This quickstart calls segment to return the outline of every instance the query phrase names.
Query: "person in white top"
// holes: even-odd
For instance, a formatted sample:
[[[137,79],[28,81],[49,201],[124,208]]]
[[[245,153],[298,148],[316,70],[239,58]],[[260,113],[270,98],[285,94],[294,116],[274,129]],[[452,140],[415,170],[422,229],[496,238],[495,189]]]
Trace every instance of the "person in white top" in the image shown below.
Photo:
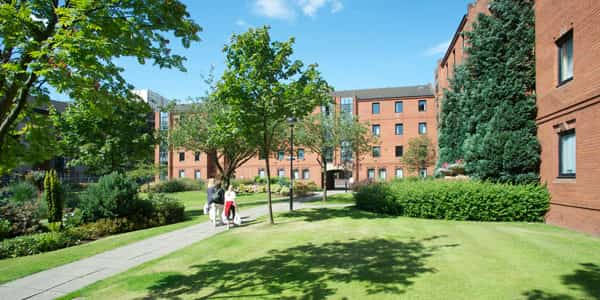
[[[232,223],[239,225],[241,219],[238,214],[237,204],[235,203],[236,198],[236,194],[233,190],[233,186],[231,184],[224,196],[225,200],[224,215],[224,219],[227,224],[228,229]]]

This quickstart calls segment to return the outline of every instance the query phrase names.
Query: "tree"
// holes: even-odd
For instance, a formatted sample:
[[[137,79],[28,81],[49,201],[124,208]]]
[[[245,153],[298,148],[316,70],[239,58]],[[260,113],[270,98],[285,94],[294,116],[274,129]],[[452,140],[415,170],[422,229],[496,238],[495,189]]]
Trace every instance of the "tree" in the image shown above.
[[[321,95],[330,91],[330,87],[321,77],[316,65],[309,65],[306,69],[300,60],[292,61],[290,57],[293,53],[292,46],[294,42],[293,37],[284,42],[272,41],[269,32],[269,27],[253,28],[244,33],[232,36],[230,44],[223,47],[226,55],[226,69],[217,87],[217,98],[230,108],[229,117],[231,122],[226,129],[232,132],[239,131],[253,143],[265,156],[266,177],[270,179],[270,157],[272,152],[277,145],[277,134],[284,132],[283,127],[288,117],[303,118],[323,103]],[[270,223],[274,224],[272,212],[270,180],[267,180],[267,188],[269,217]]]
[[[535,42],[533,0],[495,0],[490,7],[491,15],[480,15],[472,30],[464,34],[468,42],[466,49],[468,56],[462,70],[458,70],[457,77],[451,84],[451,90],[442,102],[442,118],[440,124],[440,161],[452,161],[456,159],[464,158],[466,172],[473,177],[503,182],[530,182],[538,180],[540,146],[536,138],[535,69],[534,46]]]
[[[199,41],[198,33],[201,29],[190,17],[184,4],[176,0],[116,0],[94,1],[52,0],[45,1],[34,0],[0,1],[0,154],[0,168],[4,171],[10,168],[13,158],[3,154],[8,153],[15,154],[30,141],[37,140],[26,136],[40,128],[35,122],[35,105],[48,104],[48,85],[74,99],[109,99],[112,103],[131,98],[131,86],[121,75],[122,69],[113,60],[119,57],[135,57],[142,65],[148,60],[162,68],[174,68],[184,71],[184,57],[171,53],[169,36],[179,39],[186,48],[194,41]],[[31,158],[40,161],[47,159],[48,155]],[[44,152],[44,146],[34,149]],[[32,98],[43,103],[35,103]]]
[[[147,121],[148,117],[153,111],[147,103],[135,100],[127,100],[112,102],[85,100],[81,100],[69,106],[65,112],[59,115],[53,114],[55,125],[62,133],[59,143],[64,155],[70,158],[68,166],[85,166],[90,174],[105,175],[114,171],[123,172],[133,169],[138,163],[152,161],[155,142],[154,130]]]
[[[297,143],[304,146],[317,155],[317,161],[322,169],[324,189],[323,196],[323,201],[327,201],[327,165],[328,157],[333,157],[333,153],[343,147],[347,147],[350,151],[354,152],[349,161],[357,159],[363,153],[370,150],[372,144],[376,141],[370,133],[368,125],[361,123],[355,116],[346,116],[339,112],[334,112],[330,114],[323,113],[311,115],[305,118],[298,124],[297,139]],[[324,102],[331,98],[331,94],[325,94]],[[358,152],[352,151],[357,148]]]
[[[404,154],[402,159],[404,166],[406,166],[408,170],[412,172],[417,171],[421,169],[429,167],[434,165],[436,160],[436,154],[435,147],[432,142],[430,138],[426,135],[421,135],[421,136],[410,139],[408,145],[408,149]]]
[[[172,147],[185,149],[191,151],[206,153],[215,165],[220,177],[227,189],[237,169],[250,159],[256,155],[256,146],[252,143],[252,139],[244,135],[242,131],[234,129],[235,122],[231,117],[231,109],[223,102],[217,101],[213,98],[209,97],[198,103],[191,104],[185,112],[177,111],[171,111],[180,115],[180,120],[169,133],[169,140]]]
[[[46,173],[44,180],[45,199],[47,203],[48,209],[48,222],[50,223],[59,224],[59,228],[62,223],[64,203],[64,196],[61,187],[59,179],[55,170],[51,170]]]

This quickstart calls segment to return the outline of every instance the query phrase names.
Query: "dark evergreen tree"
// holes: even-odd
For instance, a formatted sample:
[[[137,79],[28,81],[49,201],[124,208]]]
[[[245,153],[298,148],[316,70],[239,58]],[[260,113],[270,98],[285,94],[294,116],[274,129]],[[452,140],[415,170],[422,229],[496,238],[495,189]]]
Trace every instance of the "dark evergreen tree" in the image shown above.
[[[447,92],[442,107],[442,119],[440,123],[440,160],[453,160],[462,156],[465,160],[467,173],[477,178],[505,182],[529,182],[538,180],[540,146],[536,138],[535,70],[534,40],[535,42],[533,0],[494,0],[490,7],[491,15],[480,15],[472,30],[465,33],[468,43],[467,50],[468,58],[463,66],[464,70],[457,69],[456,77],[451,84],[451,92]]]

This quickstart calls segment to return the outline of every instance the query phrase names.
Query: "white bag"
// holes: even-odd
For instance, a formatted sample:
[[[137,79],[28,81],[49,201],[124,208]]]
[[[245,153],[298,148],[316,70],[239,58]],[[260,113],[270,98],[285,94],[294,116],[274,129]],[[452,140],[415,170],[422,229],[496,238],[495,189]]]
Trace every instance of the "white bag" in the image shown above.
[[[236,213],[235,217],[234,218],[234,224],[239,226],[240,225],[242,224],[242,220],[239,214],[240,213]]]

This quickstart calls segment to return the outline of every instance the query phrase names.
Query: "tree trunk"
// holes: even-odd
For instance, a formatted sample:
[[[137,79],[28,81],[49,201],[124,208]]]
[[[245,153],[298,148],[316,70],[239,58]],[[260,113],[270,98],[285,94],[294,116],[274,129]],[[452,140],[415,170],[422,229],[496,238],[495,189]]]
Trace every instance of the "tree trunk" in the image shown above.
[[[268,142],[268,139],[267,132],[264,132],[263,137],[263,141],[264,145],[263,150],[265,157],[266,176],[267,188],[268,212],[270,224],[274,224],[273,212],[272,207],[271,189],[270,176],[270,167],[269,152],[270,146]],[[265,127],[266,129],[266,124]]]
[[[323,159],[323,163],[324,161],[323,167],[324,181],[323,194],[323,199],[322,197],[323,202],[326,202],[327,200],[327,163],[324,157]]]

